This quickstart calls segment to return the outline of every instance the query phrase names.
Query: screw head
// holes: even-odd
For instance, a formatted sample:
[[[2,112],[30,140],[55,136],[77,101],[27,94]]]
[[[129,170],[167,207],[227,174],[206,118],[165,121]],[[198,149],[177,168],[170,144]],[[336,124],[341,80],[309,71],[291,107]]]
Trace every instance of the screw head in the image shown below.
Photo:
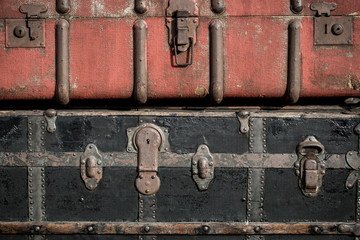
[[[23,38],[25,35],[26,31],[24,27],[22,26],[16,26],[14,30],[14,35],[18,38]]]
[[[343,33],[344,29],[343,25],[341,24],[334,24],[331,29],[333,34],[336,35],[341,35]]]
[[[91,226],[90,225],[87,229],[89,233],[90,232],[94,231],[94,228]]]

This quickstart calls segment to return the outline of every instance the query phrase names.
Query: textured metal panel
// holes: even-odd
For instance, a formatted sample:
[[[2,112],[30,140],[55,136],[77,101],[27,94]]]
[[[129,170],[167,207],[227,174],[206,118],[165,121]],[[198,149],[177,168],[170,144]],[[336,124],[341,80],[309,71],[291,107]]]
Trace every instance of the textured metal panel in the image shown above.
[[[31,152],[44,152],[45,150],[45,120],[43,117],[37,116],[29,116],[28,119],[28,151]]]
[[[0,152],[25,152],[27,148],[27,141],[26,134],[27,128],[26,126],[27,122],[26,117],[17,117],[0,117]]]

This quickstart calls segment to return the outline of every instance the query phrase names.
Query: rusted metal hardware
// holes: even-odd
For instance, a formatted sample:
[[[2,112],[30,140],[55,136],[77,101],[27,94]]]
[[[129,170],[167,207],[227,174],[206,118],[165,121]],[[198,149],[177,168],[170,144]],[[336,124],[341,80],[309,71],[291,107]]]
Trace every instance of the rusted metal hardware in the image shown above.
[[[288,80],[286,98],[287,102],[292,104],[296,103],[299,99],[300,95],[301,83],[301,57],[300,40],[301,22],[298,20],[294,20],[289,24],[288,31],[289,36],[288,41]]]
[[[147,63],[146,49],[147,49],[146,45],[147,33],[147,25],[144,20],[140,20],[135,23],[133,28],[134,34],[134,85],[135,83],[134,90],[134,97],[137,102],[142,104],[146,103],[148,95]]]
[[[248,184],[247,207],[247,221],[252,222],[263,222],[265,218],[264,213],[264,198],[265,192],[264,194],[265,180],[265,169],[257,168],[249,168],[248,173]]]
[[[207,145],[202,144],[197,148],[197,152],[195,154],[192,158],[192,175],[193,179],[197,185],[198,189],[201,191],[207,190],[210,184],[214,177],[214,160],[211,154],[209,149]]]
[[[290,0],[290,7],[291,11],[295,13],[296,14],[300,13],[303,9],[303,0]]]
[[[56,131],[56,123],[57,113],[55,109],[49,109],[44,112],[44,116],[46,123],[46,128],[49,133],[52,133]]]
[[[169,0],[169,6],[166,11],[167,20],[166,18],[169,38],[169,45],[174,48],[175,64],[182,67],[191,65],[193,62],[193,55],[194,47],[196,43],[196,32],[199,22],[198,15],[199,17],[199,11],[196,5],[195,0]],[[182,63],[178,62],[178,56],[181,53],[187,53],[187,58],[186,62]]]
[[[157,175],[158,169],[158,156],[160,151],[160,147],[162,142],[162,137],[160,132],[156,129],[152,127],[148,126],[144,126],[137,131],[134,135],[134,145],[138,152],[138,176],[135,182],[136,187],[139,193],[146,195],[150,195],[154,194],[159,190],[160,186],[160,180]]]
[[[56,8],[57,12],[61,14],[65,14],[69,12],[71,8],[70,4],[70,0],[57,0],[56,3]]]
[[[358,151],[350,151],[346,153],[346,161],[348,165],[349,166],[354,170],[352,171],[351,171],[347,179],[346,184],[346,188],[349,189],[353,188],[360,179],[360,124],[358,124],[354,129],[355,135],[356,133],[359,137],[358,138]]]
[[[70,99],[70,90],[69,67],[69,22],[64,19],[60,19],[56,24],[56,98],[59,103],[64,105],[69,103]]]
[[[268,223],[262,222],[172,222],[47,222],[0,222],[0,227],[1,233],[5,235],[16,234],[30,234],[59,235],[81,234],[108,235],[142,235],[146,236],[151,235],[241,235],[328,235],[351,235],[360,236],[359,231],[360,225],[352,222],[289,222],[285,223],[277,222]]]
[[[296,172],[296,174],[299,178],[299,186],[303,194],[307,197],[316,197],[319,191],[322,184],[322,179],[326,169],[324,160],[325,156],[325,150],[323,145],[313,136],[308,136],[305,140],[298,145],[297,151],[298,159],[294,164]]]
[[[223,34],[223,25],[220,20],[216,19],[210,23],[210,75],[211,79],[210,84],[211,84],[210,89],[210,94],[212,101],[218,104],[223,100],[224,86],[224,57]]]
[[[218,14],[222,13],[224,12],[225,8],[224,0],[211,0],[211,5],[212,11]]]
[[[314,28],[314,45],[341,45],[352,44],[353,26],[353,18],[350,16],[335,17],[331,17],[331,11],[336,9],[337,5],[334,3],[328,3],[321,2],[317,3],[312,3],[310,7],[312,11],[316,11],[316,14]]]
[[[244,134],[248,133],[250,128],[249,127],[250,112],[244,110],[237,113],[237,117],[240,123],[240,127],[239,129],[242,134]]]
[[[143,14],[147,12],[148,8],[148,0],[135,0],[134,8],[137,13],[139,14]]]
[[[360,221],[360,179],[358,180],[357,181],[357,191],[356,196],[357,194],[356,198],[357,196],[356,207],[356,222],[359,223]]]
[[[44,153],[45,151],[45,122],[43,117],[39,116],[29,116],[28,119],[28,150],[31,154],[31,152],[38,153]]]
[[[170,148],[169,142],[168,140],[169,136],[169,132],[168,128],[162,127],[160,127],[154,124],[150,123],[146,123],[145,124],[143,120],[140,120],[140,124],[142,124],[138,127],[134,127],[130,128],[127,129],[128,142],[127,147],[127,152],[133,153],[137,153],[137,149],[134,143],[135,136],[137,132],[141,129],[145,127],[148,127],[156,129],[160,134],[162,139],[160,147],[160,152],[168,152]]]
[[[45,27],[44,22],[41,18],[43,14],[47,12],[47,7],[44,5],[26,4],[19,7],[20,12],[26,14],[26,19],[6,20],[6,47],[21,47],[26,48],[45,47]]]
[[[29,222],[40,222],[46,220],[45,199],[45,171],[44,167],[28,167],[28,192],[29,200],[28,198],[29,206]],[[40,235],[30,235],[30,239],[39,240],[45,239]],[[34,225],[34,232],[40,232],[41,227],[37,225]]]
[[[249,149],[250,153],[262,153],[262,155],[259,155],[263,158],[266,158],[267,154],[267,147],[266,143],[267,139],[266,126],[266,119],[264,118],[250,118],[249,123],[250,121],[250,128]]]
[[[85,150],[80,159],[81,176],[85,184],[86,188],[92,191],[95,190],[98,184],[102,178],[103,171],[102,167],[103,161],[103,159],[98,150],[95,144],[88,144],[85,149]]]
[[[155,194],[148,196],[139,193],[139,222],[156,222],[157,204],[157,199]],[[139,235],[139,240],[155,240],[158,238],[154,235]],[[150,227],[146,225],[144,227],[145,232],[146,232],[150,231]]]

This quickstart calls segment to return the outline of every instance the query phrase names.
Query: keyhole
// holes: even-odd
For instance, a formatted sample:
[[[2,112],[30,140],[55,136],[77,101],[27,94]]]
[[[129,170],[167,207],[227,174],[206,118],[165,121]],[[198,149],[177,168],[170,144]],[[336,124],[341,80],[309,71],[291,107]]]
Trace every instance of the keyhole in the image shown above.
[[[148,139],[146,140],[147,144],[150,144],[150,139]]]
[[[327,28],[328,30],[328,25],[326,23],[325,25],[325,33],[326,35],[328,33]]]

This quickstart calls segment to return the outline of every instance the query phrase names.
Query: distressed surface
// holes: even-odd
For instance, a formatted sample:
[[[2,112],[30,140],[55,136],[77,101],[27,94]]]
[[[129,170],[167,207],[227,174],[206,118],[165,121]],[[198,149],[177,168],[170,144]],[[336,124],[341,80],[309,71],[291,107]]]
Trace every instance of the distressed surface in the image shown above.
[[[83,235],[51,235],[46,237],[47,240],[139,240],[139,237],[135,235],[130,235],[126,236],[120,235],[100,235],[95,236]]]
[[[57,152],[65,152],[78,151],[83,152],[87,144],[94,143],[101,152],[116,151],[125,151],[128,139],[126,133],[127,128],[136,126],[138,125],[137,117],[128,117],[122,118],[112,117],[108,118],[102,117],[58,117],[56,122],[57,128],[56,133],[47,133],[46,140],[46,151]]]
[[[358,150],[358,137],[354,132],[354,128],[359,122],[355,120],[327,119],[317,119],[287,118],[271,118],[267,120],[268,124],[267,131],[267,148],[269,153],[296,153],[297,145],[304,140],[308,136],[315,136],[325,148],[326,153],[333,154],[341,154],[350,151]]]
[[[266,169],[265,194],[265,202],[264,207],[265,213],[265,217],[268,222],[285,222],[308,221],[326,221],[330,222],[347,221],[354,221],[355,219],[356,193],[355,189],[346,190],[345,185],[346,179],[349,173],[348,169],[327,169],[323,179],[323,184],[317,197],[311,198],[305,197],[298,186],[298,178],[295,174],[295,170],[291,169]]]
[[[135,168],[103,168],[103,177],[94,191],[90,191],[86,188],[84,183],[80,176],[80,169],[76,168],[46,167],[46,207],[47,219],[50,221],[135,221],[138,216],[138,193],[135,188],[134,183],[137,173]]]
[[[132,32],[133,20],[117,19],[79,19],[70,22],[70,57],[71,61],[70,70],[70,99],[98,99],[129,98],[132,96],[133,86],[132,49]]]
[[[247,170],[243,168],[231,168],[233,169],[216,168],[214,174],[215,176],[213,182],[209,186],[208,190],[204,191],[199,191],[192,177],[191,173],[190,168],[160,168],[158,175],[161,180],[161,186],[157,196],[157,220],[169,222],[183,221],[187,222],[194,221],[244,221],[246,218],[246,202],[241,199],[246,198],[247,190]]]
[[[24,100],[33,99],[40,100],[53,98],[55,94],[55,21],[51,20],[46,20],[45,25],[46,32],[45,37],[45,48],[5,48],[5,22],[0,19],[0,67],[1,71],[0,78],[0,100],[10,99],[13,100]]]
[[[26,151],[27,147],[27,118],[17,117],[0,117],[0,151],[5,152],[3,151],[11,152],[21,152]]]
[[[333,236],[325,236],[327,237],[321,236],[305,236],[287,235],[268,235],[270,236],[266,236],[266,240],[290,240],[288,239],[295,240],[325,240],[323,239],[330,240],[354,240],[354,237],[352,236],[339,236],[341,235]]]
[[[287,19],[273,18],[244,17],[242,18],[229,18],[226,20],[225,45],[225,74],[224,97],[237,97],[256,98],[271,97],[276,98],[281,97],[285,94],[287,78]]]
[[[27,168],[23,167],[1,167],[0,170],[0,217],[1,221],[28,221],[28,198],[27,175]]]

